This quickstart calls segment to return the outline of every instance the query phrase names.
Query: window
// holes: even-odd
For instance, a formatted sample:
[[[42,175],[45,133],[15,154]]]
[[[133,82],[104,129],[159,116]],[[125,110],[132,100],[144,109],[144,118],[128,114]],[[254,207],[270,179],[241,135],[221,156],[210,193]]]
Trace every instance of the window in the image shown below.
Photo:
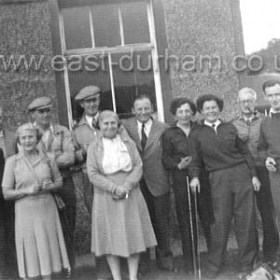
[[[122,119],[130,116],[133,99],[140,94],[146,94],[150,96],[159,120],[164,121],[163,103],[160,76],[154,18],[153,5],[151,0],[133,1],[88,1],[83,5],[63,5],[66,1],[58,1],[59,7],[58,22],[61,53],[66,60],[67,67],[64,67],[63,72],[57,73],[63,81],[67,106],[67,115],[70,128],[81,116],[81,110],[74,101],[75,95],[85,86],[94,84],[100,87],[103,92],[101,98],[101,109],[111,109],[118,113]]]

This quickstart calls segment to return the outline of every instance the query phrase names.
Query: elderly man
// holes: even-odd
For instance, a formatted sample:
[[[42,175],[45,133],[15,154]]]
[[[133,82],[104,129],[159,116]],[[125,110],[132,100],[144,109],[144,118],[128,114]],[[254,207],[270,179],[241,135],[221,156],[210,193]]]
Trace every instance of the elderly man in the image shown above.
[[[270,104],[271,108],[268,116],[262,121],[260,131],[259,145],[258,147],[264,161],[265,165],[269,172],[269,176],[270,180],[272,197],[277,220],[278,228],[279,233],[280,219],[280,166],[280,142],[279,138],[280,132],[280,81],[276,80],[269,80],[263,84],[263,89],[265,97]]]
[[[6,277],[13,276],[14,271],[16,271],[17,264],[16,261],[15,243],[14,236],[14,202],[10,201],[4,201],[1,190],[0,197],[0,233],[0,279]],[[4,125],[4,121],[3,110],[0,105],[0,149],[2,150],[0,154],[1,155],[0,166],[1,174],[0,178],[2,178],[2,174],[4,166],[4,160],[10,156],[16,154],[16,139],[15,132],[8,130]]]
[[[257,206],[260,212],[263,228],[263,261],[275,266],[275,264],[279,242],[279,239],[274,216],[272,198],[268,173],[264,164],[259,157],[257,148],[259,140],[261,122],[264,118],[263,114],[257,113],[255,109],[257,98],[256,92],[250,88],[242,88],[238,94],[238,101],[240,112],[240,116],[232,122],[237,128],[240,139],[247,143],[249,149],[254,159],[255,164],[256,174],[261,183],[261,186],[259,192],[255,192],[256,196]]]
[[[170,250],[169,227],[170,195],[170,186],[168,182],[168,175],[162,163],[162,135],[167,128],[167,125],[152,118],[153,109],[151,101],[149,97],[145,95],[139,95],[134,101],[132,111],[136,117],[123,121],[123,124],[130,136],[135,142],[143,162],[143,177],[140,183],[142,193],[146,201],[158,243],[157,254],[157,262],[159,267],[165,269],[173,269],[172,254]]]
[[[79,93],[76,95],[75,99],[84,110],[83,116],[79,122],[74,128],[73,133],[73,137],[76,150],[75,154],[76,162],[81,165],[83,182],[83,192],[86,206],[90,216],[92,212],[93,194],[93,187],[88,177],[86,164],[87,154],[87,150],[90,143],[95,139],[98,128],[99,130],[98,122],[100,101],[100,97],[101,91],[99,87],[92,85],[91,86],[87,86],[81,89]],[[101,257],[96,259],[97,275],[97,279],[107,279],[111,278],[111,274],[105,258]]]
[[[32,119],[41,130],[43,135],[42,138],[38,144],[38,148],[50,158],[56,161],[63,179],[63,188],[58,191],[65,204],[65,209],[59,213],[62,225],[66,246],[71,267],[74,268],[75,264],[74,234],[76,215],[76,200],[73,180],[69,168],[74,164],[75,156],[75,150],[70,131],[65,127],[52,122],[52,113],[53,103],[50,97],[38,97],[29,104],[28,109]]]

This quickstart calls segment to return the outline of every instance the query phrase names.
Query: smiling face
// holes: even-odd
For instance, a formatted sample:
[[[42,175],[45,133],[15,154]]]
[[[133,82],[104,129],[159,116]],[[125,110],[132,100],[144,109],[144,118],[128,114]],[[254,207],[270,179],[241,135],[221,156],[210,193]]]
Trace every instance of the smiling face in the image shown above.
[[[151,118],[153,111],[151,102],[148,98],[144,98],[135,101],[134,104],[132,111],[135,116],[139,122],[145,123],[146,122]]]
[[[280,111],[280,85],[278,84],[275,85],[271,87],[267,87],[265,90],[266,98],[270,104],[273,109],[277,111]]]
[[[102,132],[103,137],[111,139],[115,138],[117,134],[118,130],[118,121],[116,117],[117,116],[112,115],[108,115],[103,118],[102,119],[99,124],[101,132]]]
[[[188,125],[190,122],[192,118],[193,114],[192,110],[189,104],[188,103],[184,103],[186,104],[183,104],[179,107],[176,110],[175,117],[178,122],[178,124],[184,125]]]
[[[216,101],[214,100],[208,100],[210,101],[206,101],[203,103],[202,110],[201,112],[205,120],[206,120],[211,123],[214,123],[219,119],[220,115],[220,110],[218,105]]]
[[[22,147],[24,151],[28,151],[26,152],[32,151],[35,149],[38,142],[38,139],[36,130],[26,129],[24,130],[22,130],[19,134],[19,143]]]
[[[84,99],[80,104],[81,106],[84,110],[85,115],[93,117],[94,116],[95,116],[99,109],[100,101],[100,96],[99,94],[89,99]]]

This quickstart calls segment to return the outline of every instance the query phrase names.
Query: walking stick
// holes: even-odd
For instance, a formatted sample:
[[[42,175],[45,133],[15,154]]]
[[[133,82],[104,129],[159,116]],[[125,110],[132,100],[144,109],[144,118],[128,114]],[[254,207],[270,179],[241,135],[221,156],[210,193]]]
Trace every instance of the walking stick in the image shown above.
[[[199,233],[198,216],[197,198],[197,192],[196,190],[194,194],[195,210],[196,227],[197,243],[197,261],[198,275],[198,279],[201,280],[201,266],[200,253],[199,249],[200,245]]]
[[[192,211],[191,200],[191,196],[189,186],[189,180],[188,176],[186,176],[187,188],[188,200],[189,208],[190,224],[191,238],[192,248],[193,262],[194,272],[195,280],[197,280],[198,275],[197,264],[196,254],[194,233],[193,222]]]

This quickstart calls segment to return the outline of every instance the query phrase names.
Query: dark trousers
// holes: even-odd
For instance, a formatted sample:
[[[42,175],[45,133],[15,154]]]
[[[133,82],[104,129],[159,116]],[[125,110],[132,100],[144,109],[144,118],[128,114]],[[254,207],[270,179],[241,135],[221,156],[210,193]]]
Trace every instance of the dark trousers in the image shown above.
[[[257,176],[261,183],[261,187],[259,192],[256,192],[256,196],[257,206],[259,210],[261,216],[263,229],[263,242],[262,246],[263,250],[263,258],[265,262],[272,262],[276,261],[278,247],[279,245],[279,237],[273,208],[273,204],[270,185],[269,174],[265,167],[256,167]]]
[[[142,193],[147,205],[151,220],[156,237],[159,251],[163,254],[167,254],[170,253],[170,230],[169,225],[170,203],[170,194],[169,192],[159,196],[153,196],[149,190],[144,179],[140,180],[140,185]]]
[[[177,171],[172,172],[173,182],[173,190],[175,198],[176,209],[176,213],[179,225],[180,232],[182,244],[182,248],[185,262],[186,270],[193,270],[193,259],[192,244],[197,248],[197,235],[196,222],[195,207],[195,202],[193,194],[190,189],[191,203],[191,209],[189,205],[189,200],[186,180],[187,172],[185,171],[175,170]],[[205,185],[209,178],[206,177],[201,180],[201,193],[197,197],[197,204],[198,212],[203,228],[208,248],[210,243],[210,238],[211,210],[209,206],[211,205],[211,199],[209,185]],[[192,212],[193,237],[191,233],[190,214],[190,208]]]
[[[5,246],[5,236],[4,223],[2,219],[0,219],[0,278],[3,277],[6,267],[5,256],[4,258]]]
[[[59,210],[59,214],[63,232],[64,237],[67,251],[70,264],[73,270],[75,266],[75,245],[74,234],[76,219],[76,201],[75,190],[73,180],[71,175],[63,178],[63,188],[58,192],[61,196],[66,206],[64,210]]]
[[[14,201],[4,201],[3,196],[0,199],[1,208],[0,219],[0,272],[5,272],[6,276],[13,277],[15,276],[15,272],[17,272],[17,261],[16,257],[15,238],[15,222],[14,205]]]
[[[85,205],[91,217],[92,210],[93,198],[93,186],[88,177],[87,173],[82,172],[83,184],[83,193]]]
[[[209,270],[213,272],[218,272],[224,261],[227,242],[231,227],[231,224],[233,217],[235,222],[235,231],[238,247],[238,258],[240,265],[240,270],[245,272],[252,269],[253,264],[257,256],[255,218],[255,207],[254,194],[250,172],[246,164],[241,164],[230,168],[212,172],[210,172],[209,177],[211,188],[211,192],[214,218],[214,222],[211,226],[211,240],[208,263],[209,261]]]

